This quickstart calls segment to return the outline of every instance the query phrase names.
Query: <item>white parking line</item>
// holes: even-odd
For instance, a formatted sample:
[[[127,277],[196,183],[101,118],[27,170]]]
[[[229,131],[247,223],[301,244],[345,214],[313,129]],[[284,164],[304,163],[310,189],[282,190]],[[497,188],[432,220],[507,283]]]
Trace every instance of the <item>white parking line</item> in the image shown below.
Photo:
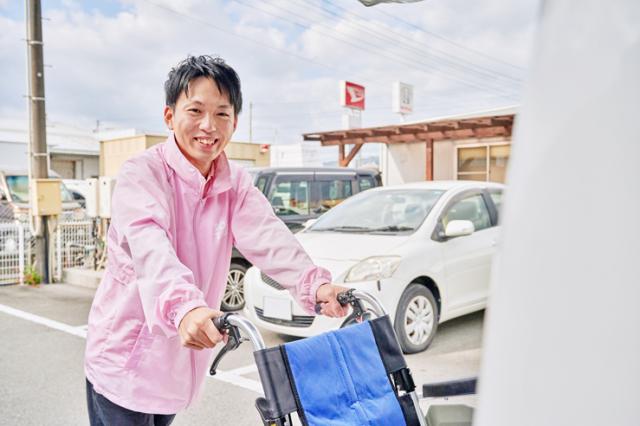
[[[231,374],[242,375],[250,373],[257,372],[257,368],[256,364],[253,364],[242,367],[227,371],[227,374]]]
[[[252,379],[247,378],[237,374],[233,374],[228,372],[218,371],[215,376],[209,376],[209,377],[239,386],[244,388],[258,393],[263,394],[262,386],[260,382]]]
[[[73,335],[83,338],[86,338],[86,330],[79,327],[76,327],[43,317],[36,315],[0,304],[0,312],[2,312],[19,318],[36,323]]]
[[[77,326],[73,326],[33,314],[4,305],[0,304],[0,312],[51,328],[69,334],[86,339],[87,329],[87,325]],[[228,371],[218,371],[216,375],[210,377],[228,383],[262,394],[261,382],[244,377],[240,374],[246,374],[252,372],[257,371],[255,364],[254,364]]]

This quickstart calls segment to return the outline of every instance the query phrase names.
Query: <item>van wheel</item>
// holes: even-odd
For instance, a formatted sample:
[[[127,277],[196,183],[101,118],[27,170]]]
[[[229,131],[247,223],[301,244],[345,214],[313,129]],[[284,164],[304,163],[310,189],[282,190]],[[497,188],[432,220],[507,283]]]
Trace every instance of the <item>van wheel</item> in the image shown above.
[[[431,291],[422,284],[412,283],[405,290],[400,299],[395,317],[394,328],[403,352],[409,354],[423,351],[429,346],[433,339],[437,330],[439,314],[437,304]]]
[[[244,283],[244,279],[248,268],[244,264],[232,262],[228,273],[225,291],[221,305],[221,311],[236,311],[241,309],[245,306]]]

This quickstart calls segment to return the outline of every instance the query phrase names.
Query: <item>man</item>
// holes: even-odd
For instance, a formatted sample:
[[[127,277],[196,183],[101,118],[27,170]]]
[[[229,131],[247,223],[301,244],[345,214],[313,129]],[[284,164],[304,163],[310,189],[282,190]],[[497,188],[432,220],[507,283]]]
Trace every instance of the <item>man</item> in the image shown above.
[[[314,265],[287,227],[275,216],[269,203],[253,185],[250,176],[240,168],[230,164],[223,151],[236,128],[242,102],[239,78],[233,69],[219,58],[201,56],[188,58],[171,71],[165,84],[166,102],[163,119],[172,132],[167,141],[126,162],[119,173],[112,203],[112,220],[108,236],[108,264],[90,311],[85,364],[89,416],[92,425],[169,425],[176,413],[192,403],[201,389],[213,352],[208,350],[224,339],[210,320],[221,314],[218,310],[225,288],[232,247],[237,246],[248,259],[287,288],[306,310],[312,313],[316,303],[321,303],[323,315],[344,317],[346,310],[335,300],[342,287],[332,285],[329,272]]]

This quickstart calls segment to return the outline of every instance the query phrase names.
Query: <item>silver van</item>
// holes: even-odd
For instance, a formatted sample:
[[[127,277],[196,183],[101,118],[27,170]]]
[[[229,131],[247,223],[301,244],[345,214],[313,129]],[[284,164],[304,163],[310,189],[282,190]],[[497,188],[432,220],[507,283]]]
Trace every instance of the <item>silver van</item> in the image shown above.
[[[368,169],[312,167],[271,167],[247,169],[254,179],[254,184],[270,202],[276,214],[294,233],[302,229],[307,221],[318,217],[347,198],[359,192],[382,185],[379,171]],[[222,310],[229,311],[240,310],[244,305],[244,276],[251,263],[234,247],[227,281],[227,285],[221,306]]]

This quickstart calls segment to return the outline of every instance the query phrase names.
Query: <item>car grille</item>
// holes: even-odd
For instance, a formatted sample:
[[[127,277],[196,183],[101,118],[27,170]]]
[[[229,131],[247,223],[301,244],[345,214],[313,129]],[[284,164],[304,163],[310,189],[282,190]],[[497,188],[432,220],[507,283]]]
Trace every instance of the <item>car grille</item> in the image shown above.
[[[261,272],[261,277],[263,282],[271,287],[276,289],[279,290],[285,290],[285,288],[280,284],[276,281],[274,280],[263,272]]]
[[[263,321],[275,324],[293,327],[305,328],[311,326],[315,318],[314,316],[307,316],[293,315],[292,320],[288,320],[276,318],[268,317],[264,316],[264,313],[262,309],[256,307],[255,311],[258,317]]]

